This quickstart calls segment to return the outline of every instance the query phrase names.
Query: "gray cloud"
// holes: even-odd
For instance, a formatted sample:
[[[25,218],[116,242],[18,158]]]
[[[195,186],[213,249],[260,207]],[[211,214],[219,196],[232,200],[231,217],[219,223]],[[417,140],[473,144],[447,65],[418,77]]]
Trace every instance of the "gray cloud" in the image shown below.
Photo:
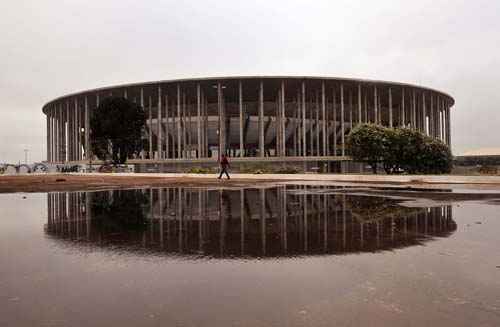
[[[129,82],[200,76],[277,74],[339,76],[382,79],[420,84],[448,92],[457,100],[452,112],[452,141],[455,154],[478,147],[499,146],[500,108],[500,94],[497,90],[500,79],[500,24],[499,19],[500,1],[427,1],[237,1],[233,0],[205,1],[17,1],[0,3],[2,37],[0,41],[0,161],[19,161],[24,157],[23,148],[29,148],[33,160],[45,159],[45,118],[40,109],[46,101],[66,93],[84,89]]]

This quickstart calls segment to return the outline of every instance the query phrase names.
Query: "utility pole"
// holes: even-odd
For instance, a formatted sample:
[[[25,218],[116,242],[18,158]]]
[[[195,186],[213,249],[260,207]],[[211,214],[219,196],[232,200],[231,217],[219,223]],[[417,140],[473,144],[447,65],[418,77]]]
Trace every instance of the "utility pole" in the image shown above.
[[[27,164],[28,164],[28,154],[29,150],[28,149],[24,149],[25,157],[24,163]]]

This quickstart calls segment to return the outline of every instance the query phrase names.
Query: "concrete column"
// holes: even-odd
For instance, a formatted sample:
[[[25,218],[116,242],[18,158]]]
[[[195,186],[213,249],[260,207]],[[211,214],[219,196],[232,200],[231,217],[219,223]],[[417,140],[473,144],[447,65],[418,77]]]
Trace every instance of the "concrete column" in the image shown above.
[[[219,127],[219,151],[218,155],[220,159],[221,154],[225,154],[226,148],[226,143],[225,145],[226,140],[225,129],[226,131],[225,124],[225,118],[223,104],[222,84],[219,81],[217,85],[218,103],[218,108],[219,124],[218,129]]]
[[[201,91],[200,84],[198,83],[196,88],[197,98],[197,147],[197,158],[201,158],[202,157],[201,153],[202,149],[201,138]]]
[[[316,92],[315,103],[315,133],[316,131],[315,139],[316,149],[315,154],[316,156],[320,156],[320,132],[319,121],[319,105],[318,92]]]
[[[142,87],[140,90],[140,105],[144,110],[147,108],[144,108],[144,90]],[[141,159],[145,159],[145,149],[142,149],[141,152]]]
[[[400,115],[401,119],[401,123],[402,127],[406,127],[405,107],[405,95],[404,88],[402,88],[401,91],[401,111]]]
[[[74,133],[73,135],[74,126],[73,122],[74,122],[72,106],[70,102],[70,100],[68,100],[66,108],[67,122],[67,159],[68,161],[72,161],[74,157]]]
[[[207,125],[207,121],[206,108],[207,106],[203,90],[201,90],[201,109],[202,115],[201,119],[202,123],[202,157],[208,157],[207,150],[208,152],[207,135],[207,128],[206,130]]]
[[[375,124],[379,124],[378,117],[378,96],[377,87],[375,84],[374,89],[374,122]]]
[[[67,152],[68,154],[67,147],[67,123],[66,125],[67,118],[68,104],[67,101],[64,107],[63,106],[61,107],[62,113],[61,111],[62,121],[62,161],[65,162],[67,161]]]
[[[56,135],[57,155],[57,160],[58,162],[62,160],[62,136],[61,138],[62,132],[62,123],[61,110],[61,106],[59,103],[57,106],[56,116],[57,132],[56,130],[57,135]]]
[[[442,101],[441,97],[438,97],[437,102],[436,111],[437,119],[436,123],[437,127],[437,136],[439,140],[442,140],[442,130],[441,115]]]
[[[438,135],[438,139],[442,141],[443,140],[442,135],[442,102],[441,97],[438,97],[437,114],[438,118],[437,116],[438,131],[437,129]]]
[[[392,128],[393,128],[393,105],[392,94],[392,90],[389,86],[388,92],[388,96],[389,110],[389,127]]]
[[[310,155],[313,156],[314,154],[314,122],[315,124],[314,115],[314,111],[313,113],[314,107],[314,100],[310,100],[309,104],[310,103],[313,102],[313,106],[310,107],[308,111],[309,113],[309,120],[308,118],[309,124],[309,139]]]
[[[68,161],[72,161],[75,160],[75,112],[72,107],[74,107],[70,104],[70,100],[68,100],[67,110],[68,124]]]
[[[73,120],[73,114],[72,105],[70,104],[70,100],[68,100],[66,105],[67,127],[67,159],[68,161],[72,161],[74,157],[74,136],[73,131],[74,127]]]
[[[52,110],[52,161],[57,161],[58,153],[58,146],[57,142],[58,132],[57,111],[57,106],[55,105],[51,108]]]
[[[238,97],[239,119],[239,156],[242,157],[244,156],[244,125],[243,104],[243,94],[242,83],[240,80],[238,83]]]
[[[72,113],[72,130],[71,132],[73,141],[72,144],[72,152],[73,150],[72,160],[79,160],[78,155],[78,124],[77,120],[78,114],[78,101],[76,97],[74,100],[74,109]]]
[[[429,122],[429,135],[434,138],[435,138],[435,131],[434,112],[434,105],[433,101],[434,97],[431,92],[430,99],[430,103]]]
[[[281,86],[278,90],[276,99],[275,104],[276,102],[276,110],[275,108],[276,115],[276,119],[275,123],[276,123],[275,129],[276,145],[276,151],[275,156],[281,156],[282,142],[282,117],[281,96]],[[272,121],[272,118],[270,116],[269,121]]]
[[[192,137],[192,123],[191,108],[191,104],[188,98],[184,92],[184,96],[186,100],[184,101],[186,110],[187,110],[187,115],[186,117],[188,124],[184,124],[188,126],[186,130],[187,138],[187,143],[189,147],[188,153],[187,154],[188,158],[192,158],[192,142],[193,144]]]
[[[337,109],[336,96],[336,92],[334,88],[332,93],[333,111],[333,140],[334,138],[333,148],[334,156],[337,156]]]
[[[49,155],[47,159],[48,162],[52,162],[53,160],[53,122],[52,111],[52,107],[49,107],[48,110],[49,125],[48,138],[49,143],[48,145],[49,151]]]
[[[52,126],[51,107],[47,108],[47,158],[47,162],[51,162],[52,160]]]
[[[378,114],[378,121],[381,126],[382,124],[382,110],[381,99],[380,95],[377,96],[378,104],[377,102]]]
[[[327,137],[326,122],[327,124],[326,115],[326,101],[325,88],[325,84],[326,83],[322,82],[321,91],[321,101],[322,121],[321,119],[322,125],[322,155],[325,156],[327,155]]]
[[[349,129],[351,130],[353,127],[353,94],[351,90],[350,89],[348,93],[349,101]]]
[[[444,142],[444,128],[443,117],[444,101],[441,97],[440,99],[439,104],[439,139]]]
[[[446,99],[443,99],[443,140],[446,145],[447,143],[447,136],[448,132],[447,119],[448,121],[447,112],[447,104]]]
[[[307,128],[306,123],[307,125],[306,118],[306,90],[305,81],[302,81],[301,87],[302,113],[302,156],[307,156],[307,147],[306,132]]]
[[[285,84],[283,80],[281,83],[281,99],[280,97],[281,105],[281,141],[282,147],[281,152],[281,156],[286,156],[286,105],[285,88]]]
[[[61,155],[61,141],[60,137],[61,129],[60,106],[60,104],[57,104],[54,109],[55,111],[55,140],[55,158],[57,162],[60,161]]]
[[[182,158],[182,151],[181,126],[181,119],[180,121],[181,113],[181,95],[180,86],[181,85],[177,84],[177,117],[174,118],[174,121],[176,121],[177,139],[177,158]]]
[[[447,116],[447,103],[446,99],[443,99],[443,139],[445,144],[447,144],[447,136],[448,132],[447,121],[448,117]]]
[[[148,138],[149,148],[149,158],[150,160],[154,159],[153,148],[152,149],[153,143],[152,139],[153,133],[152,113],[152,98],[150,94],[148,97],[148,112],[149,132]]]
[[[412,129],[417,129],[416,120],[416,93],[415,88],[412,93],[412,112],[411,121],[412,119],[411,125]]]
[[[73,126],[74,124],[73,132],[73,136],[74,140],[73,144],[74,152],[74,160],[79,160],[78,148],[78,143],[79,139],[78,138],[79,134],[78,117],[78,101],[79,100],[75,99],[75,106],[73,114]]]
[[[260,81],[259,86],[259,104],[258,111],[259,109],[258,115],[259,115],[258,119],[259,119],[258,123],[259,141],[259,154],[260,158],[265,156],[264,141],[265,141],[264,136],[264,90],[263,83],[264,82]]]
[[[76,129],[76,151],[77,159],[78,161],[82,160],[81,151],[81,121],[80,108],[76,99],[75,102],[75,109]]]
[[[362,106],[361,101],[362,103],[362,97],[361,84],[358,84],[358,95],[357,99],[358,109],[358,124],[361,124],[362,122]]]
[[[425,92],[422,92],[422,131],[425,135],[429,135],[428,129],[427,126],[427,118],[426,105],[426,101]]]
[[[297,145],[297,148],[295,152],[295,156],[302,156],[302,147],[301,138],[302,140],[301,133],[301,92],[299,87],[297,90],[297,98],[296,96],[297,101],[296,106],[297,104],[296,111],[296,120],[295,133],[295,137]]]
[[[205,156],[208,157],[208,145],[209,147],[208,138],[208,105],[209,107],[208,99],[205,98],[204,105],[204,137],[205,143],[204,148]]]
[[[365,111],[364,115],[365,119],[364,118],[365,123],[369,123],[370,121],[369,122],[368,105],[368,98],[367,91],[365,91],[364,94],[364,111]]]
[[[445,99],[443,99],[442,102],[442,107],[441,112],[442,120],[441,118],[442,124],[442,140],[446,145],[446,132],[447,134],[446,127],[446,108]]]
[[[446,115],[447,121],[446,119],[447,133],[447,144],[451,149],[451,123],[450,110],[450,106],[451,105],[447,104],[446,111]],[[451,210],[451,207],[450,208]]]
[[[331,110],[328,104],[328,100],[326,94],[325,95],[325,101],[326,109],[325,114],[326,114],[325,118],[326,124],[326,136],[325,134],[326,142],[326,156],[330,156],[331,154],[330,138],[331,124]]]
[[[56,140],[57,144],[57,160],[58,162],[62,161],[62,110],[60,102],[57,106],[57,136]]]
[[[87,96],[85,96],[84,101],[84,121],[85,145],[84,153],[85,155],[85,159],[88,160],[90,159],[90,117],[89,113],[88,100]]]
[[[158,110],[157,117],[157,144],[158,152],[157,159],[163,159],[163,141],[162,120],[162,93],[160,85],[158,88],[158,92],[157,109]]]
[[[340,91],[341,111],[341,147],[342,145],[341,151],[341,155],[344,156],[345,156],[345,127],[344,120],[345,122],[344,113],[344,88],[342,83],[340,86]]]
[[[168,91],[164,92],[167,93],[164,97],[165,105],[165,159],[169,159],[170,157],[170,137],[169,116],[169,106]]]
[[[50,161],[50,121],[49,112],[47,108],[46,119],[46,161]]]

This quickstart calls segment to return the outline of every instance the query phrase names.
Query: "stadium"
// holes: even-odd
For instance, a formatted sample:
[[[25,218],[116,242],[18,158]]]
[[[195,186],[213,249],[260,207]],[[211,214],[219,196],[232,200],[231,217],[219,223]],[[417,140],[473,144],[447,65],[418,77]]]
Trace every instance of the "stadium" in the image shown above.
[[[47,162],[61,164],[86,164],[99,162],[92,154],[89,123],[93,111],[105,97],[124,97],[142,105],[147,115],[143,150],[129,159],[128,163],[135,165],[136,171],[179,171],[187,167],[215,165],[220,153],[226,153],[235,167],[247,164],[295,165],[306,171],[324,166],[327,171],[346,171],[363,168],[352,163],[346,153],[345,143],[347,134],[359,123],[372,123],[390,127],[406,127],[416,129],[451,146],[450,121],[450,110],[455,100],[446,93],[426,87],[394,82],[343,78],[266,76],[248,76],[168,80],[112,86],[84,91],[62,96],[47,103],[43,107],[47,125]]]

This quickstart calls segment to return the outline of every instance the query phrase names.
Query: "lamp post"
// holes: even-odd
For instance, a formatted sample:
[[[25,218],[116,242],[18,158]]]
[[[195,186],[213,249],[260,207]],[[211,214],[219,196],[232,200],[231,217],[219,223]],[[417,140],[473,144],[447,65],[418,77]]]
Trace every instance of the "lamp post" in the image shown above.
[[[29,151],[28,149],[24,149],[25,158],[24,163],[27,164],[28,164],[28,155]]]

